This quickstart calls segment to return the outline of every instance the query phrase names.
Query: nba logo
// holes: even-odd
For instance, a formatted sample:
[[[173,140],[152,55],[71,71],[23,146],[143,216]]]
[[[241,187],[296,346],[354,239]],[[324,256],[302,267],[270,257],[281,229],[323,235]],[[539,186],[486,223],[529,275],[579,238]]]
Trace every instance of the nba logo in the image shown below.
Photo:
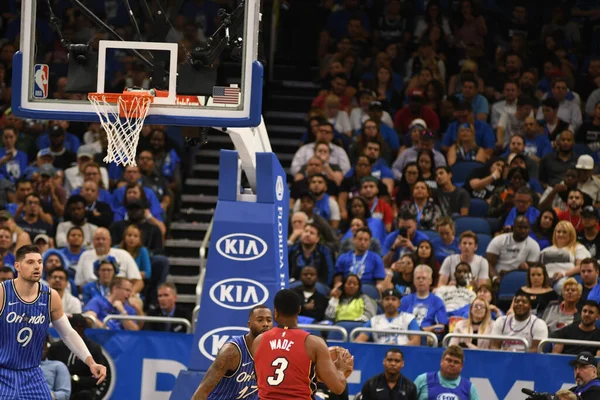
[[[34,80],[33,97],[39,99],[43,99],[47,98],[48,92],[48,85],[49,69],[48,65],[44,64],[36,64],[34,67]]]

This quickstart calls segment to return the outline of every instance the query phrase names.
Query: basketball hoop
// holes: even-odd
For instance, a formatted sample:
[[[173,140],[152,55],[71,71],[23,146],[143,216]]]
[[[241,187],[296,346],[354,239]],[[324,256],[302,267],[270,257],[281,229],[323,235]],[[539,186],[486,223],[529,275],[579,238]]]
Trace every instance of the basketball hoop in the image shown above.
[[[140,134],[154,96],[148,91],[128,91],[123,93],[89,93],[88,98],[100,118],[100,122],[107,135],[108,143],[107,154],[103,162],[113,162],[121,166],[136,166],[135,156]]]

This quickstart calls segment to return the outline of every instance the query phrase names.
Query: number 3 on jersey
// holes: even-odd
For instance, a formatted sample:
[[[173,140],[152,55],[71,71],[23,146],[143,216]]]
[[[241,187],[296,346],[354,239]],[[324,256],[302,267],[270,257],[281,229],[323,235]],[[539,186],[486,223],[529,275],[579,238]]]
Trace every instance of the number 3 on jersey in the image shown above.
[[[271,366],[276,367],[274,372],[274,376],[267,377],[267,383],[271,386],[276,386],[280,385],[283,381],[285,377],[285,372],[289,365],[288,359],[281,357],[274,359]]]

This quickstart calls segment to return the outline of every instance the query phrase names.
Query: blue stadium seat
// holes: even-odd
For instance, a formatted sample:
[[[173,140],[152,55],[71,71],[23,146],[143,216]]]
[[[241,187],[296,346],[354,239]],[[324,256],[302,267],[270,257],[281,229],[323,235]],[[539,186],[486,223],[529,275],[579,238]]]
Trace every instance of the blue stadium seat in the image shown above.
[[[487,202],[485,200],[473,198],[472,197],[469,209],[469,216],[474,217],[478,217],[483,218],[487,217],[488,213],[489,206]]]
[[[369,284],[362,284],[361,288],[363,293],[366,294],[372,298],[376,301],[380,301],[380,294],[378,290],[375,285]]]
[[[433,242],[434,241],[440,238],[439,234],[435,231],[427,230],[422,230],[424,231],[420,231],[424,234],[429,238],[429,240]]]
[[[481,218],[471,217],[461,217],[455,220],[456,233],[459,235],[464,232],[470,230],[478,234],[480,233],[490,235],[492,234],[490,225],[487,220]]]
[[[457,186],[463,186],[464,183],[469,174],[475,169],[479,168],[483,166],[483,164],[479,162],[469,161],[465,161],[461,162],[457,162],[451,167],[452,175],[452,182]]]
[[[572,276],[579,284],[583,284],[582,278],[580,274],[578,274],[580,273],[576,274]]]
[[[492,238],[490,235],[484,234],[479,234],[477,235],[478,241],[478,247],[476,253],[476,254],[481,256],[484,257],[488,246]]]
[[[522,286],[526,285],[527,281],[527,272],[520,270],[516,270],[507,273],[501,280],[498,291],[498,300],[504,302],[511,302],[515,294]]]

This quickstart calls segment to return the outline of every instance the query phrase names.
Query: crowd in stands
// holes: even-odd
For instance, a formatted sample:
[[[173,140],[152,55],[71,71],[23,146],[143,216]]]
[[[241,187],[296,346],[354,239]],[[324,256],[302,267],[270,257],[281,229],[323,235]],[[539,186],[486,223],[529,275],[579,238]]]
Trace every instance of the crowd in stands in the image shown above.
[[[525,337],[533,353],[541,340],[551,337],[600,341],[599,307],[600,177],[597,162],[600,158],[600,30],[597,21],[600,9],[589,1],[552,2],[536,7],[537,2],[453,1],[341,1],[323,2],[319,8],[322,24],[318,48],[321,89],[308,111],[307,132],[291,163],[291,220],[288,244],[291,284],[305,300],[302,314],[305,322],[334,324],[349,330],[358,327],[432,332],[440,338],[451,332]],[[419,335],[362,332],[354,340],[403,345],[426,345],[428,341]],[[451,343],[470,348],[518,351],[524,347],[518,340],[452,339]],[[585,350],[600,355],[599,350],[558,344],[545,351],[575,354]]]

